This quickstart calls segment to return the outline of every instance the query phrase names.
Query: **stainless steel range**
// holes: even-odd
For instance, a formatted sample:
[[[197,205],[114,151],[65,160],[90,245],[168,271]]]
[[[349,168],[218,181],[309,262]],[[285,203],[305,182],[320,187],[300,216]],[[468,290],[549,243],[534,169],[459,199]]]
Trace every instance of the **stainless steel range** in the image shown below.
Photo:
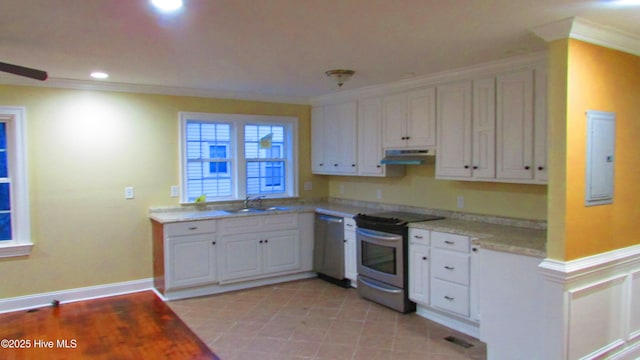
[[[415,222],[442,219],[442,217],[429,215],[399,212],[384,212],[386,213],[359,214],[354,217],[357,225],[356,237],[357,249],[358,293],[363,297],[404,313],[415,311],[415,304],[408,299],[408,223]]]

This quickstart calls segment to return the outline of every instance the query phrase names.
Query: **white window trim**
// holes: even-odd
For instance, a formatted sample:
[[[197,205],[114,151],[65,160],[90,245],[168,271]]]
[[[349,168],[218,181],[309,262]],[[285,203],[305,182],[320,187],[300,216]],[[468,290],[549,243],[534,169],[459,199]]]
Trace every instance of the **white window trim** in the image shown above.
[[[30,224],[29,196],[28,189],[27,164],[26,129],[26,109],[23,107],[0,106],[0,120],[7,122],[7,146],[12,150],[9,154],[9,172],[12,179],[11,203],[13,240],[0,242],[0,258],[26,256],[30,254],[33,246],[31,239]]]
[[[192,204],[188,200],[186,185],[187,184],[185,166],[186,143],[184,139],[187,120],[208,121],[231,124],[231,135],[237,146],[231,146],[230,152],[233,159],[231,163],[231,170],[235,180],[232,185],[233,196],[228,198],[221,198],[213,200],[207,200],[207,202],[214,202],[242,200],[247,196],[245,184],[239,184],[238,178],[246,179],[245,166],[238,166],[241,161],[244,165],[244,146],[240,146],[244,141],[244,130],[239,130],[246,124],[289,124],[291,128],[290,142],[291,146],[289,148],[291,159],[290,165],[293,169],[285,181],[291,182],[291,192],[285,196],[264,196],[268,198],[294,198],[299,196],[298,129],[298,118],[290,116],[265,115],[226,114],[216,113],[179,112],[179,143],[180,177],[180,204]]]

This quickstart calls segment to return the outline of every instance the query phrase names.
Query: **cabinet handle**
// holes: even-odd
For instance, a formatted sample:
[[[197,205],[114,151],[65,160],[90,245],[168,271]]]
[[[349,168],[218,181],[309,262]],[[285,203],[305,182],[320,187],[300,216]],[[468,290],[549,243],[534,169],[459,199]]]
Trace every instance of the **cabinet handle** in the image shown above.
[[[464,165],[465,170],[466,169],[469,169],[469,165]]]
[[[352,164],[352,167],[355,167],[356,165],[357,164]]]
[[[324,164],[322,163],[320,163],[319,166],[324,166]]]
[[[353,224],[349,223],[345,225],[348,227],[353,227]]]
[[[412,137],[408,136],[407,135],[406,140],[408,140]]]
[[[260,240],[259,243],[262,244],[263,242],[263,240]]]
[[[444,297],[446,300],[451,301],[455,300],[455,298],[453,297],[448,296],[444,296]]]
[[[197,230],[198,227],[196,226],[192,226],[194,227],[189,227],[188,230]]]
[[[540,171],[544,170],[544,167],[543,166],[539,166],[536,168]]]
[[[268,243],[268,239],[266,239],[265,238],[264,243]]]
[[[335,162],[334,167],[337,167],[339,165],[336,163]]]
[[[401,140],[406,140],[407,138],[403,136],[402,138],[401,136]]]
[[[216,245],[216,242],[214,241],[212,241],[212,245]]]
[[[414,238],[419,239],[423,239],[423,236],[418,235],[414,235]]]
[[[427,260],[427,257],[425,256],[421,258],[424,260]]]
[[[447,240],[443,241],[446,243],[444,244],[453,245],[456,243],[453,241]]]
[[[476,169],[478,169],[478,166],[473,166],[474,171]]]
[[[525,166],[525,168],[524,166],[525,170],[529,170],[530,168],[530,166]]]
[[[476,248],[472,248],[473,253],[474,252],[477,252],[479,250]]]
[[[380,168],[381,168],[381,165],[378,165],[375,167]]]
[[[450,270],[450,271],[455,269],[455,267],[448,266],[444,266],[445,269]]]

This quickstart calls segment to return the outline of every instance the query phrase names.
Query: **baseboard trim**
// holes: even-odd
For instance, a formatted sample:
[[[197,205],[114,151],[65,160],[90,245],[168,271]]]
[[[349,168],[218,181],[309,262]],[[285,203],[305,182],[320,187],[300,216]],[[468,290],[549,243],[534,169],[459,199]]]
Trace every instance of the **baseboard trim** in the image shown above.
[[[143,279],[79,288],[50,292],[10,298],[0,299],[0,313],[4,313],[31,309],[50,306],[55,299],[62,304],[124,294],[138,292],[152,289],[153,285],[153,278]]]

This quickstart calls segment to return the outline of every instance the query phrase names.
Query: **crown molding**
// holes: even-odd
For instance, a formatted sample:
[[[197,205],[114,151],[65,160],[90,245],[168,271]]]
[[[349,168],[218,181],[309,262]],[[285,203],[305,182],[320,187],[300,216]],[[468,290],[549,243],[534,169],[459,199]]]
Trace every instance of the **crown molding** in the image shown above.
[[[152,94],[193,97],[214,98],[253,101],[309,105],[309,97],[276,96],[259,93],[239,92],[203,89],[150,85],[124,83],[104,82],[55,78],[50,78],[42,82],[14,76],[0,75],[0,85],[28,86],[98,91],[122,92],[133,93]]]
[[[629,53],[640,57],[640,36],[617,29],[612,27],[599,24],[577,17],[572,17],[530,29],[533,33],[548,42],[557,40],[570,38]]]

